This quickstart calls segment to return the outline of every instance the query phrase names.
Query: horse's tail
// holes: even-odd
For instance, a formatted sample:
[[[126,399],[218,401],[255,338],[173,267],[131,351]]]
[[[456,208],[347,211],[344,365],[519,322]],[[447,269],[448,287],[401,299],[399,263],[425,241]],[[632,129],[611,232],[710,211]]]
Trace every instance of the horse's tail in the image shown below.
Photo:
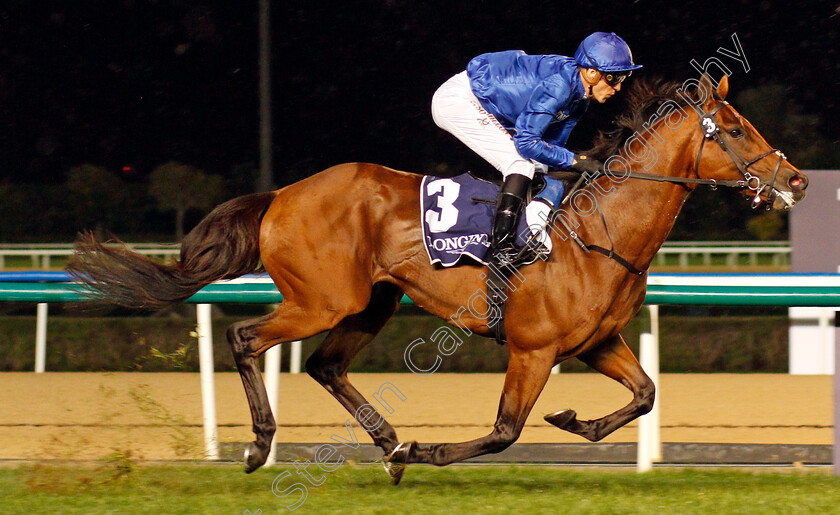
[[[221,279],[231,279],[256,270],[260,264],[259,231],[262,218],[277,193],[265,192],[238,197],[219,205],[209,214],[183,239],[179,261],[172,265],[159,264],[142,255],[132,251],[124,245],[116,247],[103,245],[89,233],[81,233],[75,243],[75,254],[66,268],[72,277],[83,285],[83,293],[92,299],[135,309],[159,309],[188,298],[206,285]]]

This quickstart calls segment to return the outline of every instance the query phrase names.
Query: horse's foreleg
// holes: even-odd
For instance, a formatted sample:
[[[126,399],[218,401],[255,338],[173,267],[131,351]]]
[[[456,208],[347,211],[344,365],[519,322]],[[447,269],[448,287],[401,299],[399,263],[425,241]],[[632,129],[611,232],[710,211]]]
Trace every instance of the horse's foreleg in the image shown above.
[[[405,463],[428,463],[440,466],[485,454],[501,452],[517,440],[532,408],[548,379],[555,355],[555,348],[545,348],[524,352],[512,348],[496,422],[493,430],[489,435],[469,442],[440,444],[428,446],[412,445],[407,453]]]
[[[291,341],[308,337],[328,328],[329,321],[321,320],[317,317],[308,315],[305,311],[289,303],[284,303],[274,312],[266,316],[233,324],[227,331],[227,338],[232,350],[236,365],[243,383],[252,416],[253,428],[256,438],[246,450],[246,472],[252,472],[264,464],[268,456],[272,439],[276,429],[276,423],[270,407],[264,383],[259,370],[257,358],[271,346],[287,341]]]
[[[584,421],[577,420],[575,411],[564,410],[545,416],[545,420],[565,430],[580,435],[593,442],[598,441],[633,420],[647,413],[652,409],[655,395],[655,388],[653,382],[645,373],[622,337],[618,336],[606,341],[597,347],[579,356],[580,360],[601,373],[618,381],[633,392],[633,400],[626,406],[611,414],[596,420]]]
[[[347,371],[352,360],[360,350],[370,342],[395,312],[402,294],[401,290],[394,286],[386,283],[380,283],[374,286],[370,303],[363,312],[347,317],[331,330],[326,338],[306,362],[306,371],[343,405],[355,417],[360,407],[367,406],[364,421],[357,421],[368,432],[377,446],[383,449],[385,453],[390,453],[398,444],[396,433],[392,426],[379,414],[377,427],[371,427],[367,420],[374,417],[369,403],[349,381],[347,377]]]

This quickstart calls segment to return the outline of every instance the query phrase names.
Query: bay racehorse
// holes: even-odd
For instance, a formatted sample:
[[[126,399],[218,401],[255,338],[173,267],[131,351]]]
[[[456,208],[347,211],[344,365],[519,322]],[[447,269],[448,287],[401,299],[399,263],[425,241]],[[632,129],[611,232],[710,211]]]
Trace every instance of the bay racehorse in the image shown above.
[[[585,181],[581,188],[596,200],[601,216],[583,216],[567,203],[561,216],[587,248],[613,249],[605,255],[585,251],[567,239],[562,229],[550,231],[554,250],[549,258],[520,269],[524,281],[508,297],[504,322],[510,359],[493,432],[469,442],[428,445],[400,443],[393,427],[385,420],[367,432],[384,452],[386,467],[397,482],[406,463],[448,464],[483,454],[499,452],[517,440],[554,364],[575,357],[633,391],[630,404],[597,420],[579,420],[572,409],[546,415],[547,422],[596,442],[652,408],[655,388],[619,333],[643,305],[648,267],[665,240],[690,192],[700,184],[740,188],[753,204],[784,211],[804,197],[807,179],[724,99],[729,88],[726,76],[716,86],[705,76],[689,89],[673,84],[639,84],[631,96],[629,111],[618,119],[619,131],[603,137],[590,154],[601,159],[616,154],[606,168],[612,173]],[[158,309],[187,298],[212,281],[233,278],[256,270],[261,262],[285,299],[273,313],[235,324],[226,332],[250,406],[256,440],[246,449],[246,472],[264,465],[276,427],[256,359],[271,346],[330,331],[306,363],[306,371],[353,415],[368,402],[350,382],[346,371],[355,355],[372,340],[396,310],[403,292],[427,312],[448,321],[458,313],[458,325],[479,335],[492,336],[489,320],[464,309],[473,293],[483,289],[486,267],[471,265],[442,269],[431,266],[423,245],[419,214],[420,175],[393,170],[380,165],[355,163],[338,165],[282,189],[240,197],[218,206],[184,238],[178,263],[163,266],[121,247],[103,246],[86,233],[79,236],[69,269],[92,297],[133,308]],[[657,158],[649,173],[624,170],[652,156]]]

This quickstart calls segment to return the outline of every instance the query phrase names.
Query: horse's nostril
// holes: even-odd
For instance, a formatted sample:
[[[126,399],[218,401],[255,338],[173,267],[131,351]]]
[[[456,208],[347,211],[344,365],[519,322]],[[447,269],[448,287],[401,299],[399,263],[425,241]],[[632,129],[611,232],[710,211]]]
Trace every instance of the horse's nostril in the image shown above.
[[[801,176],[797,175],[793,175],[788,182],[789,186],[794,189],[804,189],[805,185],[806,185]]]

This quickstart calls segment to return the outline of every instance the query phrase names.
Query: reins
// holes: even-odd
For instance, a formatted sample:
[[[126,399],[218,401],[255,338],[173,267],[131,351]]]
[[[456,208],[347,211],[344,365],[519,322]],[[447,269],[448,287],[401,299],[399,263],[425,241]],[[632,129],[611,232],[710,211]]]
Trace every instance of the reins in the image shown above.
[[[768,210],[777,196],[775,182],[782,162],[785,158],[784,154],[777,149],[772,149],[747,162],[735,149],[733,149],[721,135],[719,127],[713,116],[724,107],[729,105],[726,101],[720,100],[717,106],[708,113],[696,105],[689,104],[700,117],[700,126],[704,134],[695,162],[694,173],[695,177],[675,177],[630,171],[620,174],[622,179],[628,178],[686,185],[691,184],[708,186],[714,190],[721,186],[737,189],[748,189],[754,192],[753,209],[761,203],[760,195],[768,188],[767,196]],[[637,268],[625,258],[615,252],[613,241],[600,206],[596,202],[595,206],[606,232],[610,245],[610,249],[585,243],[561,215],[561,211],[568,201],[582,186],[584,180],[593,180],[607,176],[607,171],[602,170],[594,174],[579,174],[572,172],[552,172],[549,174],[559,178],[578,177],[575,182],[560,204],[551,211],[540,232],[544,231],[547,226],[559,221],[569,235],[585,253],[596,252],[613,260],[635,275],[643,275],[646,271]],[[699,177],[699,168],[704,145],[708,139],[714,139],[730,158],[743,177],[741,180],[728,180],[704,179]],[[766,157],[776,153],[778,157],[770,183],[763,182],[759,176],[749,173],[749,167]],[[521,253],[526,249],[535,237],[532,233]]]

